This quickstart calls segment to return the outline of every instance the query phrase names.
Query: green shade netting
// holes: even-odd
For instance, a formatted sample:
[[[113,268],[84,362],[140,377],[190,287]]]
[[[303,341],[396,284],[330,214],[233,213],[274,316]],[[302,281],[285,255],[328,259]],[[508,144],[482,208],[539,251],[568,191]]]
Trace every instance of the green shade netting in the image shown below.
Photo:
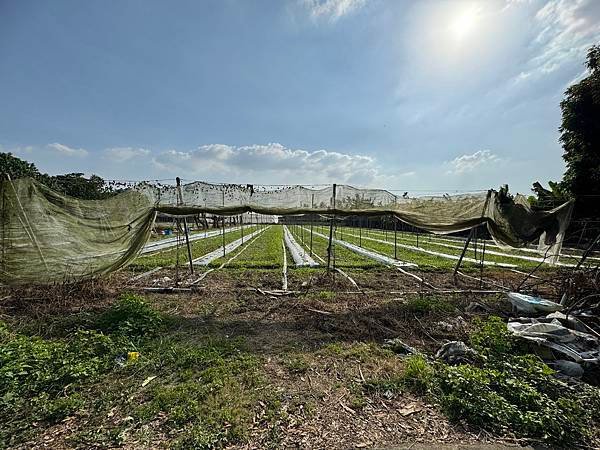
[[[157,212],[175,215],[191,215],[205,212],[228,215],[252,212],[273,215],[284,215],[309,213],[347,215],[371,215],[392,214],[403,222],[436,233],[452,233],[485,224],[496,242],[503,246],[520,247],[539,240],[539,252],[557,258],[572,211],[572,201],[550,211],[533,211],[523,196],[510,197],[492,190],[485,193],[454,196],[403,198],[384,190],[355,188],[343,185],[321,189],[309,189],[298,185],[266,189],[252,186],[213,184],[198,182],[183,185],[179,191],[175,186],[144,183],[106,200],[79,200],[59,194],[29,178],[2,182],[1,242],[0,281],[7,284],[20,284],[30,282],[52,282],[90,277],[114,271],[130,262],[139,252],[148,238]]]

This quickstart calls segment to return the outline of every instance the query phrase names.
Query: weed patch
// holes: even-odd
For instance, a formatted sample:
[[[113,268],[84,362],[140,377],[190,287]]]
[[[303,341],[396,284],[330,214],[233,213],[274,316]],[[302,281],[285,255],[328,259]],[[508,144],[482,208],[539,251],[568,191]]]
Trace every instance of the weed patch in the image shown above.
[[[465,420],[474,425],[499,433],[511,432],[521,437],[538,439],[552,445],[568,446],[585,444],[598,419],[600,407],[600,390],[585,384],[569,385],[554,376],[554,372],[537,357],[521,353],[518,343],[506,330],[505,324],[497,317],[476,323],[477,328],[471,336],[471,343],[483,356],[480,366],[468,365],[451,366],[440,362],[430,364],[424,357],[416,355],[406,358],[403,372],[392,374],[385,379],[372,380],[364,385],[368,391],[399,391],[406,389],[430,396],[443,410],[450,419]]]
[[[114,333],[132,337],[137,337],[150,336],[156,334],[163,326],[164,319],[161,314],[149,306],[142,297],[132,294],[122,294],[115,305],[100,316],[96,324],[96,328],[108,333]]]
[[[453,312],[456,308],[453,304],[444,298],[433,296],[426,296],[424,297],[416,297],[410,298],[407,302],[402,305],[402,309],[408,313],[417,315],[440,314],[447,314]]]
[[[83,384],[91,382],[112,368],[114,356],[117,350],[111,338],[95,331],[80,330],[67,339],[51,340],[11,333],[3,326],[0,341],[0,429],[0,446],[8,446],[19,442],[26,437],[33,421],[55,422],[62,419],[78,410],[83,404],[83,400],[77,391]]]
[[[163,426],[166,431],[183,430],[182,434],[174,444],[175,448],[208,448],[219,447],[244,440],[251,425],[260,398],[263,405],[273,405],[269,411],[274,414],[276,401],[266,392],[257,359],[240,350],[240,342],[217,341],[201,346],[194,346],[180,343],[164,342],[152,350],[148,349],[148,358],[155,367],[162,372],[161,382],[154,385],[147,393],[142,405],[138,407],[134,413],[139,421],[148,422],[166,416]]]

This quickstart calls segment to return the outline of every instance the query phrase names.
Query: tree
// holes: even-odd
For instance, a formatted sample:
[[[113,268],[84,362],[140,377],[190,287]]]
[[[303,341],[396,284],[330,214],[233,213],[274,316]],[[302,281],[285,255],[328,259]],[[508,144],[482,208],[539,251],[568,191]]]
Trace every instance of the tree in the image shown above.
[[[556,207],[566,202],[570,199],[569,193],[565,191],[562,183],[550,181],[548,182],[550,189],[546,189],[538,182],[534,182],[532,189],[536,194],[536,196],[530,196],[528,199],[533,208],[541,210],[548,210]]]
[[[596,45],[589,48],[586,64],[590,74],[581,81],[567,89],[564,100],[560,104],[562,112],[562,123],[559,129],[561,133],[560,140],[563,146],[564,152],[563,156],[567,167],[561,183],[561,191],[566,192],[576,199],[575,213],[576,217],[596,218],[600,217],[600,45]]]
[[[0,175],[8,175],[13,179],[24,177],[29,177],[39,179],[42,175],[34,164],[23,160],[9,153],[4,153],[0,153]]]
[[[82,173],[73,173],[62,175],[51,176],[40,172],[34,164],[19,158],[9,153],[0,153],[0,175],[7,174],[13,179],[25,177],[31,177],[54,190],[69,196],[84,199],[101,199],[106,198],[118,192],[109,187],[102,178],[96,175],[92,175],[89,179],[84,177]]]
[[[50,180],[49,187],[68,196],[84,199],[101,199],[109,197],[113,194],[112,190],[107,187],[104,179],[96,175],[92,175],[89,179],[85,178],[82,173],[71,173],[69,174],[53,176]]]

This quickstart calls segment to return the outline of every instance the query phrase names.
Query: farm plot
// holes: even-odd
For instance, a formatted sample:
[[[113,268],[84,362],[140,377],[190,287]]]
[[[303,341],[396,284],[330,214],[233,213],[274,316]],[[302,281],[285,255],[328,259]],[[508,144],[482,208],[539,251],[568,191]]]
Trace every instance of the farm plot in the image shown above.
[[[456,262],[399,246],[397,258],[416,262],[421,266],[410,271],[436,286],[431,290],[412,277],[335,244],[335,265],[344,267],[360,288],[353,287],[348,279],[320,268],[294,267],[284,244],[284,226],[245,227],[245,243],[212,263],[204,273],[189,274],[171,293],[136,286],[146,297],[126,295],[133,286],[120,284],[119,279],[70,293],[68,302],[26,304],[20,298],[53,298],[51,292],[1,292],[5,308],[0,326],[0,350],[6,363],[2,395],[19,401],[0,402],[0,445],[22,448],[58,447],[193,448],[301,448],[408,447],[421,440],[437,445],[470,444],[475,447],[489,444],[539,442],[558,447],[600,445],[596,415],[599,391],[583,391],[580,399],[567,384],[554,382],[550,370],[535,356],[518,354],[500,318],[511,314],[511,306],[498,291],[484,291],[477,279],[455,280],[450,269]],[[443,342],[461,340],[485,356],[478,364],[431,363]],[[362,246],[393,258],[394,246],[373,232],[362,231]],[[328,227],[314,227],[312,247],[316,260],[326,261]],[[289,231],[306,252],[310,246],[310,227],[289,226]],[[222,246],[221,235],[194,242],[196,256]],[[521,280],[522,276],[494,266],[485,272],[507,283]],[[358,245],[355,230],[337,229],[334,237]],[[551,436],[545,423],[565,416],[562,427]],[[287,292],[282,277],[285,257],[289,263]],[[417,355],[399,357],[407,345],[416,349]],[[233,232],[225,234],[228,243],[242,236]],[[179,249],[181,265],[187,260],[184,245]],[[185,283],[211,272],[197,285]],[[339,426],[329,433],[321,432],[335,422]],[[498,430],[490,418],[504,421]],[[161,276],[172,275],[173,269],[162,269]],[[172,254],[172,250],[138,259]],[[545,404],[531,403],[531,398],[544,400]],[[524,426],[523,417],[534,417]],[[460,403],[443,403],[458,398]]]
[[[177,241],[185,238],[183,234],[179,236],[165,236],[161,239],[151,239],[143,248],[141,254],[150,253],[164,250],[177,245]],[[220,235],[224,232],[222,228],[216,228],[218,229],[206,230],[199,232],[189,232],[189,238],[190,242],[200,239],[204,239]],[[241,227],[228,227],[224,229],[225,234],[242,228]]]
[[[343,268],[360,267],[364,268],[375,267],[381,267],[382,263],[358,254],[355,252],[341,246],[334,246],[332,255],[335,259],[335,266]],[[324,227],[314,227],[312,241],[313,243],[312,248],[317,260],[323,264],[327,259],[327,255],[328,239],[324,237],[326,228]],[[310,247],[310,228],[299,226],[291,226],[290,231],[298,243],[308,250]]]
[[[231,268],[252,268],[271,269],[283,267],[283,249],[282,245],[283,239],[283,230],[282,226],[276,225],[272,225],[262,232],[256,238],[249,241],[237,250],[226,256],[215,260],[209,266],[219,266],[235,255],[235,259],[227,263],[226,267]]]
[[[397,236],[397,251],[400,255],[400,248],[412,252],[407,256],[398,256],[402,259],[422,265],[431,265],[437,267],[453,267],[462,252],[462,248],[449,248],[426,239],[420,239],[418,248],[415,243]],[[345,228],[343,232],[343,239],[356,244],[362,242],[362,246],[393,255],[394,249],[394,240],[386,241],[383,236],[372,232],[360,234],[359,229]],[[486,249],[484,264],[490,266],[498,266],[528,269],[539,265],[539,260],[529,257],[525,259],[509,255],[490,254]],[[464,267],[469,267],[468,262],[478,266],[482,253],[471,248],[465,254]],[[433,256],[433,258],[426,258],[422,264],[418,262],[424,256],[418,256],[414,253]],[[443,259],[447,260],[444,265]]]
[[[187,264],[188,260],[185,238],[181,238],[179,245],[179,249],[175,248],[148,255],[144,255],[137,258],[129,267],[135,270],[147,270],[159,267],[166,267],[175,265],[179,256],[179,264]],[[225,233],[224,237],[221,235],[214,236],[194,241],[191,246],[193,259],[200,257],[222,246],[223,241],[227,244],[238,239],[241,239],[242,235],[246,236],[256,230],[258,226],[248,226],[243,229],[239,229]]]
[[[412,232],[398,232],[396,238],[398,243],[420,247],[426,249],[432,249],[450,254],[461,253],[466,239],[461,237],[429,234],[420,234]],[[485,240],[485,260],[499,262],[504,260],[511,263],[516,260],[519,266],[526,268],[537,264],[546,258],[548,264],[550,259],[545,257],[535,248],[528,247],[524,248],[502,248],[490,240]],[[568,266],[576,263],[583,252],[572,249],[562,248],[559,264]],[[373,229],[361,231],[368,237],[383,240],[393,243],[394,239],[394,232],[389,230]],[[477,243],[471,242],[465,256],[469,258],[479,257],[484,241],[480,239]],[[345,227],[343,233],[357,234],[357,228]],[[599,261],[600,257],[588,256],[589,261]]]

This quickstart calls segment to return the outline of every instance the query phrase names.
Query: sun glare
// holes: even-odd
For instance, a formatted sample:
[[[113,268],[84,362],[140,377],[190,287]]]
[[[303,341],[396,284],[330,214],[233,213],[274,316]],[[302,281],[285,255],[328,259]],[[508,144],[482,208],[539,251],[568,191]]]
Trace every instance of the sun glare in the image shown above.
[[[471,34],[477,23],[478,15],[478,11],[474,8],[470,8],[460,12],[452,21],[449,26],[449,30],[455,39],[460,41],[470,34]]]

